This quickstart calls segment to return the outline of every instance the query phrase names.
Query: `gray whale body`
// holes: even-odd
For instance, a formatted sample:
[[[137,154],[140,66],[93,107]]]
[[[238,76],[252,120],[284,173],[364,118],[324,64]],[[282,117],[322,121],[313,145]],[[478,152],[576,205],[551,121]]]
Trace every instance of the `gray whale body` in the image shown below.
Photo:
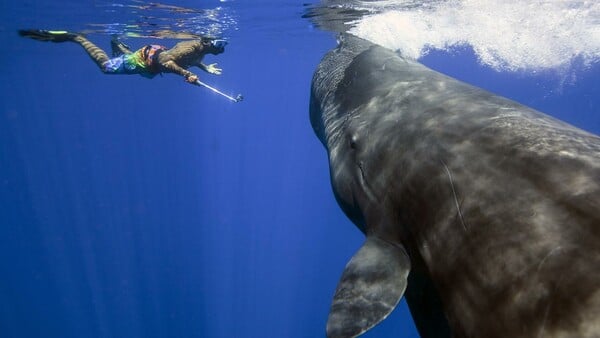
[[[404,294],[421,337],[600,337],[600,138],[525,106],[446,76],[392,51],[344,33],[338,46],[325,55],[314,75],[311,88],[310,119],[315,132],[327,150],[333,191],[336,199],[348,218],[366,235],[365,243],[347,265],[336,289],[327,324],[327,337],[355,337],[373,327],[390,314]]]

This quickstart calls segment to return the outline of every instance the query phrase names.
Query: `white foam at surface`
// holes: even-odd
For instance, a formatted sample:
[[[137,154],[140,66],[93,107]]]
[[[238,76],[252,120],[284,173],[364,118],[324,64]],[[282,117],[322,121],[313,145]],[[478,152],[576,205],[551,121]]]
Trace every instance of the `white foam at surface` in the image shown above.
[[[577,58],[587,65],[597,62],[600,58],[600,1],[541,0],[453,0],[435,3],[430,8],[424,7],[406,6],[407,1],[388,1],[384,12],[367,16],[356,22],[350,33],[395,50],[399,50],[405,56],[417,59],[423,56],[431,49],[450,50],[454,47],[467,45],[473,48],[481,62],[499,70],[523,70],[534,71],[569,67]],[[390,7],[392,2],[398,4]]]

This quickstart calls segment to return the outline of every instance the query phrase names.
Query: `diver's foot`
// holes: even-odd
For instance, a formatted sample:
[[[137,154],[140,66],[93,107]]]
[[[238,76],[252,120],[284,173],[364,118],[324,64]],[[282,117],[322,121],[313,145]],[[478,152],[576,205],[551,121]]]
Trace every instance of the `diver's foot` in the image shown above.
[[[18,32],[20,36],[31,38],[40,41],[62,42],[69,41],[73,40],[78,35],[76,34],[65,31],[53,31],[32,29],[30,30],[19,30]]]
[[[118,35],[114,34],[111,37],[111,46],[113,58],[124,54],[128,54],[132,53],[129,46],[119,40]]]

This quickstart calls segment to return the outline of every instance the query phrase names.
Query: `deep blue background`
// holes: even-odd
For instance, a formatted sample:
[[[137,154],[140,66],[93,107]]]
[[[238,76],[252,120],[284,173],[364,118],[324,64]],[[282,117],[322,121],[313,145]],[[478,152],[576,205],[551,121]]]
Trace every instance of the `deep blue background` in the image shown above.
[[[238,30],[227,32],[230,42],[225,55],[207,57],[205,62],[218,62],[225,72],[220,78],[198,72],[201,79],[231,94],[244,93],[245,100],[235,105],[203,88],[188,85],[172,74],[150,80],[137,76],[106,76],[99,71],[78,45],[43,43],[17,37],[16,28],[80,28],[97,17],[107,18],[92,2],[35,0],[22,3],[4,1],[1,9],[0,103],[0,337],[323,337],[330,300],[343,267],[361,244],[363,236],[341,213],[330,190],[326,153],[312,131],[307,117],[311,74],[325,52],[336,44],[333,35],[312,29],[310,23],[300,18],[303,8],[299,1],[255,1],[251,4],[225,3],[239,14]],[[599,67],[580,71],[574,84],[561,85],[559,77],[549,74],[532,76],[500,73],[478,66],[475,57],[467,50],[455,54],[431,53],[423,62],[450,75],[517,100],[596,133],[600,132],[598,112]],[[417,336],[404,303],[391,317],[365,337],[412,337]],[[104,48],[109,48],[109,36],[93,34],[88,37]],[[126,42],[135,48],[156,40],[131,39]],[[221,3],[209,0],[200,6],[210,8]],[[200,5],[187,0],[177,5],[192,7]]]

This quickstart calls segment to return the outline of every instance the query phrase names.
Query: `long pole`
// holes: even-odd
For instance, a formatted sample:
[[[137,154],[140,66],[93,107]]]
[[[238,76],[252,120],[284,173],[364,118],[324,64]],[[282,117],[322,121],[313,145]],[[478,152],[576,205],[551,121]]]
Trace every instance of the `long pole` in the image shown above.
[[[197,80],[196,83],[196,84],[204,87],[209,89],[214,92],[225,97],[230,100],[234,102],[239,102],[243,100],[243,96],[240,94],[239,94],[235,97],[233,97],[224,93],[213,87],[200,81],[201,80]]]

